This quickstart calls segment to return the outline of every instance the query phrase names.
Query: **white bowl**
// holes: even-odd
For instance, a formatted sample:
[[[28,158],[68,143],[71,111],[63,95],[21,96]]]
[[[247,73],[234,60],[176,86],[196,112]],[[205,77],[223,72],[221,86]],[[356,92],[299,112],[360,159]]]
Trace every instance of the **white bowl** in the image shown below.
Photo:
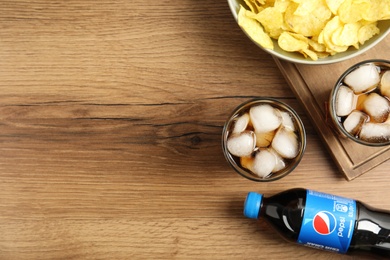
[[[302,54],[293,52],[288,52],[281,49],[278,45],[276,40],[274,40],[274,48],[273,50],[265,48],[255,42],[247,35],[255,44],[265,51],[281,59],[296,63],[305,64],[327,64],[339,62],[355,57],[365,52],[377,44],[387,36],[390,32],[390,20],[383,20],[378,22],[377,26],[380,30],[380,33],[374,36],[363,44],[359,49],[355,49],[354,47],[350,47],[347,51],[331,56],[324,58],[320,58],[315,61],[308,58],[303,57]],[[240,5],[247,6],[243,0],[228,0],[229,6],[235,20],[237,21],[238,13]],[[244,31],[245,35],[247,33]]]

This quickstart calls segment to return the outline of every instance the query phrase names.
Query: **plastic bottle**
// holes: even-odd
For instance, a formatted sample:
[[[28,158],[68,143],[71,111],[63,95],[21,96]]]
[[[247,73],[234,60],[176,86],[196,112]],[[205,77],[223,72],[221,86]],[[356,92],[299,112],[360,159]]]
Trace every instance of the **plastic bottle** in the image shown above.
[[[372,208],[359,201],[333,195],[300,188],[294,188],[269,197],[264,197],[260,194],[252,192],[249,193],[246,199],[244,209],[244,216],[251,218],[263,218],[277,230],[283,237],[289,241],[320,249],[341,253],[348,253],[361,251],[373,253],[386,257],[390,257],[390,211],[380,210]]]

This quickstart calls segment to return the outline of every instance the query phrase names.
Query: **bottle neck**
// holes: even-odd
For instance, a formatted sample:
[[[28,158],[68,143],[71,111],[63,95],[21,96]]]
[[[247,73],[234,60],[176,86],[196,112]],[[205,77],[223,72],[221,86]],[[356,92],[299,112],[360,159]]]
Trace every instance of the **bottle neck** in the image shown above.
[[[374,252],[377,254],[385,256],[390,256],[390,211],[380,210],[374,209],[358,201],[358,208],[357,217],[354,234],[350,246],[351,250],[361,250]]]

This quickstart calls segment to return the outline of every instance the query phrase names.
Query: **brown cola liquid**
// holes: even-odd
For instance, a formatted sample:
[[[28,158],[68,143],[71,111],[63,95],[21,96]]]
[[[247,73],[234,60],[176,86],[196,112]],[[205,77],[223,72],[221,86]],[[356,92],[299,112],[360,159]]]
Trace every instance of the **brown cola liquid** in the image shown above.
[[[294,125],[295,130],[294,132],[298,138],[298,147],[301,147],[302,139],[301,141],[300,135],[297,129],[300,129],[297,121],[295,118],[289,111],[282,108],[269,103],[273,108],[277,109],[282,112],[287,112],[289,115]],[[234,121],[231,125],[230,130],[229,128],[229,133],[232,133],[233,130],[237,119],[244,115],[244,114],[249,113],[250,108],[257,106],[262,104],[257,104],[240,111],[235,117]],[[278,172],[284,171],[290,167],[288,166],[292,164],[295,162],[295,158],[291,159],[283,158],[284,161],[286,166],[281,170],[277,172],[272,173],[271,175],[273,176],[278,174]],[[254,175],[251,171],[245,168],[241,163],[241,157],[239,157],[232,155],[232,157],[236,164],[238,165],[244,170]],[[253,125],[250,121],[245,131],[254,131]],[[253,159],[256,152],[256,150],[252,153],[251,158]],[[266,149],[271,147],[271,144],[267,147],[260,148],[262,149]],[[279,128],[274,131],[276,132]]]
[[[358,97],[357,100],[355,111],[357,110],[366,114],[368,118],[367,122],[376,123],[383,123],[383,121],[381,122],[376,121],[365,112],[363,107],[363,103],[367,97],[369,93],[376,93],[385,98],[390,102],[390,98],[381,94],[380,87],[380,81],[379,84],[371,89],[363,93],[358,94],[354,94]],[[385,72],[389,70],[389,66],[374,64],[380,69],[380,73],[379,74],[381,79]],[[348,116],[341,116],[343,117],[338,116],[337,118],[341,126],[343,124],[345,120]],[[343,85],[349,87],[348,85],[343,82],[338,85]],[[359,133],[354,136],[355,138],[359,138]],[[376,140],[379,143],[384,141],[382,140]]]

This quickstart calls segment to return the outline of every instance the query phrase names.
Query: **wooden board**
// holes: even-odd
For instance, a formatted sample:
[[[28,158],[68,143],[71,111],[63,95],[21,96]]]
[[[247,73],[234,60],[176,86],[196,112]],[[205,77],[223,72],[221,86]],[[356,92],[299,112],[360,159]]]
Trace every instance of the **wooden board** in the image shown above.
[[[347,69],[354,64],[369,59],[390,59],[390,35],[379,44],[365,53],[350,60],[334,64],[324,65],[310,65],[294,64],[275,58],[277,64],[291,88],[305,109],[317,131],[321,137],[338,167],[347,180],[351,180],[369,171],[390,158],[390,146],[380,147],[370,147],[355,143],[349,139],[343,138],[336,134],[332,127],[330,120],[327,116],[327,104],[331,90],[340,75]]]

